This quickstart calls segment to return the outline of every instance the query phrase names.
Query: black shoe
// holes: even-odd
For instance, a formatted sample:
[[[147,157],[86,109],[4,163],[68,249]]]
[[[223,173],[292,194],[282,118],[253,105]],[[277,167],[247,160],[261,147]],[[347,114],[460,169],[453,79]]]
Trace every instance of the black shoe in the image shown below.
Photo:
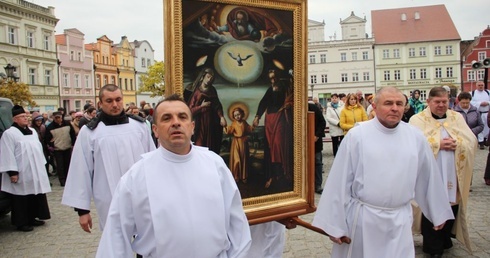
[[[322,194],[323,190],[322,188],[315,190],[315,193],[320,194]]]
[[[480,145],[479,146],[480,150],[484,150],[485,148],[486,147],[482,144]]]
[[[22,226],[18,226],[17,229],[19,231],[28,232],[33,231],[33,227],[31,226],[26,225]]]
[[[44,221],[36,220],[32,221],[29,225],[31,226],[35,226],[35,227],[44,225],[45,223]]]
[[[442,258],[442,254],[431,254],[430,257],[433,258]]]

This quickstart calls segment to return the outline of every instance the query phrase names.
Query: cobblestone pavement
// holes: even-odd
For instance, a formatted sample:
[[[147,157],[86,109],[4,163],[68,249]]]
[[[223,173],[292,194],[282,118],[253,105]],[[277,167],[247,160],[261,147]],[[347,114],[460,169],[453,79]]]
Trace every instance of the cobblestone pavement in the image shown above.
[[[52,218],[43,226],[35,228],[33,232],[18,232],[10,223],[10,215],[0,217],[0,257],[24,257],[28,258],[39,257],[94,257],[97,248],[101,233],[98,228],[98,221],[95,215],[95,208],[92,208],[94,223],[94,228],[91,234],[86,233],[80,229],[76,213],[70,208],[60,204],[63,190],[55,178],[50,178],[53,184],[52,191],[48,196]],[[482,178],[488,150],[477,150],[473,184],[469,204],[469,231],[473,250],[473,254],[469,254],[465,248],[458,241],[454,240],[454,247],[446,251],[444,257],[450,258],[457,257],[490,257],[490,217],[488,213],[490,200],[490,187],[485,185]],[[287,231],[284,258],[302,258],[329,257],[332,244],[327,237],[298,226],[299,227]],[[333,160],[332,152],[330,143],[325,143],[324,157],[325,179]],[[422,251],[422,240],[421,236],[414,236],[417,258],[425,257]],[[313,214],[301,216],[304,221],[311,222],[313,218]],[[317,203],[320,196],[316,194]]]

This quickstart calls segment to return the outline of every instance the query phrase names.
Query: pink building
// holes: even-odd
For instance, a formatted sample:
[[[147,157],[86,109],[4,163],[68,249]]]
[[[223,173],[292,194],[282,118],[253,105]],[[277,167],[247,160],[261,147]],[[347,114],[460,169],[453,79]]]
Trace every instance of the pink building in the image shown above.
[[[59,76],[60,98],[61,106],[65,108],[67,112],[72,110],[79,111],[83,111],[83,107],[87,102],[91,102],[95,103],[95,96],[93,72],[93,55],[91,50],[85,48],[84,39],[84,34],[75,28],[70,29],[65,29],[63,34],[56,35],[57,55],[59,62]]]
[[[485,59],[490,58],[490,26],[486,26],[488,27],[477,37],[473,40],[469,41],[463,41],[461,44],[462,75],[462,79],[463,91],[471,91],[476,89],[476,81],[484,80],[485,70],[489,70],[486,68],[481,64],[480,68],[475,70],[472,66],[473,61],[480,62],[478,63],[482,64]],[[488,83],[488,77],[487,79],[486,85],[489,89],[490,87]]]

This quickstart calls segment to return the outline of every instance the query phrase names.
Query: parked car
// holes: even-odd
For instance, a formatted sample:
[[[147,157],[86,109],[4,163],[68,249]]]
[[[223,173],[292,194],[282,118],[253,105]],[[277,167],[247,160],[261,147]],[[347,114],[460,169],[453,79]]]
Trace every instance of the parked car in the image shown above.
[[[12,100],[5,98],[0,98],[0,139],[2,136],[3,132],[11,126],[13,122],[11,112],[13,105]],[[11,198],[9,194],[0,190],[0,217],[10,212],[11,208]],[[1,186],[1,175],[0,173],[0,188]]]

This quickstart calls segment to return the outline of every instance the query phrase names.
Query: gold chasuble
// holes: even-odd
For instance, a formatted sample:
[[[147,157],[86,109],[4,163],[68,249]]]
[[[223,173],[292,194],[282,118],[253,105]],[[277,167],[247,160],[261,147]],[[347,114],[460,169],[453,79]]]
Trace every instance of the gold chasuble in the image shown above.
[[[456,201],[459,205],[459,209],[457,214],[452,232],[460,242],[464,244],[471,253],[470,239],[468,231],[467,220],[467,207],[474,162],[475,152],[477,148],[477,139],[466,123],[462,115],[449,109],[446,113],[447,118],[442,123],[432,117],[430,108],[426,108],[424,111],[413,116],[410,120],[411,124],[421,129],[431,147],[436,158],[440,150],[441,130],[441,126],[447,131],[451,138],[457,140],[457,146],[455,152],[455,164],[457,180],[457,192]],[[421,220],[414,218],[414,222]]]

